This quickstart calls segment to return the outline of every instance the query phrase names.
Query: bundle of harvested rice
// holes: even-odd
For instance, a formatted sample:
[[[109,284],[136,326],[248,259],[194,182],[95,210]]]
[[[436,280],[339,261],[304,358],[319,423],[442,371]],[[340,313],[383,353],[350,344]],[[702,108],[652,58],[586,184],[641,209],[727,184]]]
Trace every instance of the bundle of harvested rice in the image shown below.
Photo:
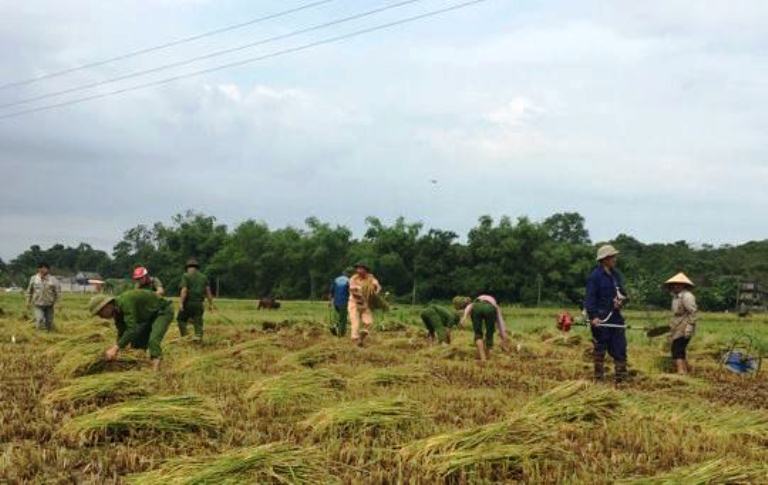
[[[77,348],[83,344],[88,344],[100,342],[102,350],[106,349],[108,338],[106,329],[102,329],[104,330],[88,332],[81,335],[77,335],[73,337],[67,338],[47,348],[44,354],[49,357],[70,352],[73,348]]]
[[[400,367],[394,367],[373,369],[361,375],[361,382],[368,384],[380,386],[386,386],[412,384],[423,382],[429,379],[430,375],[429,373],[415,366],[404,366]]]
[[[305,367],[313,368],[321,364],[326,363],[336,362],[342,351],[341,348],[335,345],[322,345],[309,348],[288,356],[284,360],[285,363],[297,363]]]
[[[232,450],[219,455],[205,457],[185,458],[168,461],[158,469],[145,473],[134,475],[128,478],[128,483],[143,484],[189,485],[216,484],[234,485],[242,483],[316,484],[338,482],[329,473],[318,451],[283,443],[272,443],[264,445]]]
[[[249,400],[253,400],[268,407],[271,411],[284,411],[301,412],[324,399],[335,396],[340,390],[346,389],[346,381],[335,373],[322,369],[291,372],[264,379],[256,383],[247,391],[246,396]]]
[[[72,419],[61,428],[60,436],[71,443],[89,443],[120,438],[135,433],[171,434],[198,431],[214,432],[223,424],[223,417],[210,400],[196,396],[171,396],[167,397],[151,397],[110,406],[99,411]]]
[[[688,466],[676,468],[664,473],[648,477],[637,477],[616,481],[616,485],[675,485],[679,484],[694,485],[704,485],[714,483],[764,483],[768,478],[768,464],[745,464],[721,458]]]
[[[397,429],[417,423],[423,420],[424,416],[421,410],[422,404],[405,398],[395,398],[393,399],[378,399],[359,401],[345,402],[333,407],[324,409],[309,417],[303,424],[310,429],[316,436],[337,435],[344,435],[389,429]]]
[[[399,455],[407,461],[420,462],[428,469],[433,470],[443,469],[445,461],[450,461],[455,454],[467,457],[473,456],[473,452],[487,446],[525,445],[532,446],[543,443],[557,431],[557,424],[578,421],[591,421],[610,417],[619,403],[618,395],[611,390],[595,388],[583,381],[575,381],[565,383],[529,401],[506,420],[473,428],[445,433],[416,441],[402,448]]]
[[[199,371],[225,367],[229,369],[234,368],[241,368],[245,366],[249,363],[258,363],[266,356],[275,357],[280,353],[272,339],[249,340],[248,341],[206,354],[199,355],[195,355],[181,362],[178,367],[180,371]]]
[[[468,450],[461,450],[445,455],[442,459],[431,462],[426,466],[426,472],[434,474],[444,479],[462,472],[473,471],[485,467],[492,468],[495,475],[506,478],[520,474],[526,462],[537,460],[554,455],[553,449],[542,445],[493,444],[491,445],[484,445]]]
[[[519,410],[517,414],[526,415],[541,422],[553,423],[583,421],[588,422],[606,419],[614,415],[622,404],[621,396],[613,389],[592,386],[588,381],[579,380],[567,382],[556,387],[529,402]]]
[[[126,399],[144,396],[149,393],[149,379],[146,374],[139,372],[119,372],[86,376],[71,380],[67,386],[53,391],[45,397],[44,402],[51,405],[77,405],[87,402],[100,402],[98,403],[121,401]]]
[[[635,403],[638,413],[656,420],[668,421],[672,423],[694,423],[701,428],[701,432],[712,435],[725,436],[744,436],[764,439],[768,434],[768,412],[730,406],[718,406],[702,402],[692,405],[688,402],[668,402],[663,403],[639,401]]]
[[[121,352],[116,360],[112,361],[105,361],[104,354],[106,348],[103,343],[91,343],[78,346],[63,355],[53,371],[59,376],[65,378],[77,377],[104,372],[134,369],[140,366],[142,361],[129,352]]]
[[[448,432],[412,442],[400,450],[401,457],[409,461],[438,462],[456,453],[467,453],[480,447],[493,444],[509,444],[534,443],[547,437],[551,434],[549,430],[535,421],[523,416],[514,416],[509,419],[472,428]]]

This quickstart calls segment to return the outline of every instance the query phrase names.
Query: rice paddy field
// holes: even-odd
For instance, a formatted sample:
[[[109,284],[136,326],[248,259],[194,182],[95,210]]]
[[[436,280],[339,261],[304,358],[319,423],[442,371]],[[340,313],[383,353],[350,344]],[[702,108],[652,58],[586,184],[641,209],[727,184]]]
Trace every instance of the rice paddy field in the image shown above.
[[[299,484],[492,483],[768,483],[768,380],[765,373],[749,378],[724,371],[717,358],[735,336],[745,332],[768,344],[768,319],[758,316],[742,320],[727,314],[702,314],[698,333],[690,346],[691,376],[670,375],[666,337],[649,339],[641,332],[628,331],[631,380],[620,387],[591,383],[590,341],[586,329],[576,327],[566,336],[555,330],[556,309],[505,309],[514,347],[508,355],[495,348],[487,364],[477,362],[469,329],[456,331],[451,346],[429,346],[416,307],[400,306],[378,316],[374,331],[362,350],[328,333],[328,307],[323,302],[285,302],[279,311],[257,311],[255,301],[221,300],[207,317],[204,343],[181,338],[174,324],[164,340],[165,359],[160,373],[152,373],[148,359],[139,351],[124,352],[117,362],[105,364],[99,356],[116,338],[111,324],[86,315],[86,296],[67,295],[57,313],[57,331],[48,334],[34,329],[20,294],[2,294],[0,306],[0,483],[151,483],[176,484],[263,483]],[[667,316],[662,312],[635,311],[627,318],[635,325],[660,325]]]

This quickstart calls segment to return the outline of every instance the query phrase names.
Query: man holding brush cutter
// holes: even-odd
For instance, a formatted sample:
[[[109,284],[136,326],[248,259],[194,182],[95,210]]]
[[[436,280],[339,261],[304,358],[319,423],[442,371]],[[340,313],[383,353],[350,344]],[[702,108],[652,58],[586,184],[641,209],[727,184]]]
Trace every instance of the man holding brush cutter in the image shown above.
[[[154,293],[146,290],[134,289],[125,292],[116,297],[108,295],[97,295],[90,300],[88,309],[91,315],[114,320],[118,334],[117,343],[105,351],[105,359],[110,361],[116,359],[120,350],[130,346],[135,349],[148,349],[153,368],[158,371],[162,354],[161,343],[173,318],[173,306],[170,301],[159,297]]]
[[[615,366],[615,380],[617,384],[626,380],[627,374],[627,342],[625,332],[625,323],[621,310],[628,299],[623,288],[623,278],[616,268],[619,251],[611,245],[604,245],[598,249],[596,258],[598,265],[592,272],[588,278],[586,287],[585,310],[591,329],[593,340],[594,377],[596,381],[603,381],[605,377],[604,365],[606,352],[613,358]]]

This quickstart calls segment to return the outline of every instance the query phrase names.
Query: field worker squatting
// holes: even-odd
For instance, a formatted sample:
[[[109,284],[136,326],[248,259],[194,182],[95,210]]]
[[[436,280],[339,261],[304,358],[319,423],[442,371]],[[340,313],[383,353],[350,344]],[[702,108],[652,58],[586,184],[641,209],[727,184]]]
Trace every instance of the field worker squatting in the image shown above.
[[[157,296],[162,297],[165,295],[165,291],[162,282],[159,278],[150,275],[148,270],[142,266],[138,266],[134,270],[132,278],[136,283],[136,288],[139,289],[149,290],[157,294]]]
[[[134,289],[125,292],[116,297],[105,295],[98,295],[92,298],[89,303],[89,310],[92,315],[107,319],[113,319],[118,333],[117,343],[108,349],[105,353],[106,360],[115,360],[120,350],[130,346],[135,349],[148,349],[154,368],[158,369],[162,353],[161,343],[173,318],[173,307],[170,301],[158,297],[155,293],[144,290]]]
[[[27,290],[27,305],[33,307],[36,325],[38,329],[50,331],[54,329],[54,308],[60,297],[61,290],[57,279],[49,274],[50,266],[44,262],[38,263],[37,273],[30,278],[29,284]]]
[[[346,334],[346,330],[348,319],[348,307],[350,291],[350,280],[349,276],[354,272],[354,268],[347,268],[342,274],[333,280],[330,287],[330,302],[335,312],[335,325],[333,322],[331,328],[331,333],[339,337],[344,337]]]
[[[381,286],[378,281],[370,272],[370,268],[366,263],[358,262],[354,268],[357,273],[350,278],[350,296],[348,304],[348,308],[351,327],[351,338],[358,346],[362,346],[365,339],[370,332],[373,321],[373,314],[370,305],[370,299],[373,294],[378,294],[381,290]],[[361,330],[360,327],[361,321],[365,327]]]
[[[495,329],[499,331],[503,349],[508,351],[509,341],[506,326],[501,309],[494,297],[482,293],[473,301],[467,297],[456,297],[453,301],[455,308],[465,310],[460,323],[462,327],[467,319],[471,319],[474,333],[474,339],[478,352],[478,356],[482,362],[488,359],[488,354],[493,346]]]
[[[181,287],[180,304],[177,320],[180,332],[182,336],[187,336],[187,325],[190,320],[194,327],[196,338],[201,340],[203,336],[204,312],[204,300],[208,299],[208,309],[213,311],[213,296],[210,289],[207,276],[199,271],[199,264],[196,259],[190,258],[187,262],[185,268],[185,273],[182,277],[180,287]]]
[[[451,328],[457,326],[460,320],[460,315],[456,312],[448,310],[438,305],[428,305],[422,312],[420,316],[428,331],[428,337],[431,342],[445,343],[450,344],[451,340]]]
[[[619,251],[610,245],[604,245],[598,249],[596,260],[599,264],[592,272],[588,278],[586,287],[585,310],[587,317],[591,324],[591,331],[593,339],[594,378],[601,382],[604,378],[604,365],[606,351],[614,359],[615,367],[615,381],[619,383],[625,381],[627,374],[627,343],[624,325],[625,321],[621,313],[621,309],[627,300],[626,293],[623,287],[623,278],[621,274],[616,268]],[[623,328],[600,327],[600,324],[618,325]]]

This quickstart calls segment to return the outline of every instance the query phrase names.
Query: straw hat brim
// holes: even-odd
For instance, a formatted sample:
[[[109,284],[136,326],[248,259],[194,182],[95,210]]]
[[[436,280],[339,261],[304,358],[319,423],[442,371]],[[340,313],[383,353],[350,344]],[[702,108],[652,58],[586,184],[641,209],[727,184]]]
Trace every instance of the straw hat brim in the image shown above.
[[[681,284],[692,288],[696,286],[685,274],[681,272],[672,277],[666,281],[665,280],[664,286],[670,286],[674,284]]]

